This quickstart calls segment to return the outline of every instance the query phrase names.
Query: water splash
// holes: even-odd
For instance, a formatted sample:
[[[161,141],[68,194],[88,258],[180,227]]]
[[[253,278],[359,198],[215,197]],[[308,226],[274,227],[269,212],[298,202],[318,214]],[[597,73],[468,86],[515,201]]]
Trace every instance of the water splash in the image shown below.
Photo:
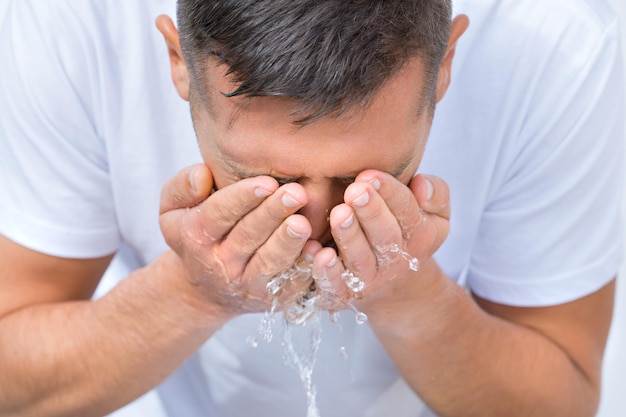
[[[367,322],[368,318],[366,314],[360,311],[355,307],[353,303],[348,303],[348,305],[355,315],[355,319],[358,325],[359,324],[363,324]]]
[[[419,271],[419,260],[407,252],[401,249],[399,245],[394,243],[386,246],[380,246],[378,245],[374,246],[375,253],[377,258],[377,262],[380,268],[388,267],[400,257],[401,258],[408,262],[409,269],[413,271]]]
[[[363,291],[365,287],[365,282],[360,279],[359,277],[355,276],[353,272],[347,269],[341,274],[342,278],[347,287],[354,293],[359,293]]]
[[[296,303],[286,308],[283,313],[284,317],[287,322],[296,326],[302,326],[318,311],[317,306],[317,302],[321,296],[317,295],[314,295],[307,293],[299,299]]]
[[[285,320],[283,322],[283,355],[285,363],[296,371],[300,378],[304,386],[307,396],[307,417],[320,417],[319,411],[316,401],[316,389],[312,378],[314,366],[317,359],[317,354],[321,341],[321,327],[320,312],[318,311],[309,318],[306,326],[301,326],[297,327]],[[304,337],[305,342],[303,346],[299,346],[294,331],[299,330],[305,332]]]
[[[265,312],[264,316],[258,328],[258,332],[266,343],[270,343],[273,338],[273,325],[275,321],[276,309],[278,305],[279,301],[278,295],[274,295],[272,302],[271,310]]]
[[[246,344],[251,347],[253,348],[257,348],[258,346],[258,342],[256,338],[252,336],[248,336],[246,339]]]
[[[313,382],[312,376],[321,340],[321,327],[319,302],[329,296],[336,296],[329,283],[320,278],[320,288],[316,288],[316,282],[312,273],[312,262],[302,259],[289,269],[273,277],[266,286],[267,293],[272,296],[272,306],[265,314],[258,328],[258,333],[267,344],[273,340],[273,330],[281,292],[289,282],[298,281],[306,290],[299,292],[292,303],[283,308],[282,344],[284,362],[297,372],[305,388],[307,397],[307,417],[320,417],[316,402],[316,388]],[[409,269],[416,272],[419,268],[419,261],[395,244],[374,247],[379,268],[387,267],[400,258],[408,262]],[[341,275],[342,280],[358,300],[361,296],[367,284],[347,268]],[[361,325],[368,321],[367,315],[356,308],[350,301],[347,306],[354,313],[356,322]],[[339,326],[339,312],[329,312],[329,320]],[[251,336],[246,339],[246,343],[253,348],[258,347],[258,340]],[[344,360],[348,358],[346,349],[343,345],[339,350],[339,356]],[[305,342],[298,343],[295,333],[305,338]]]

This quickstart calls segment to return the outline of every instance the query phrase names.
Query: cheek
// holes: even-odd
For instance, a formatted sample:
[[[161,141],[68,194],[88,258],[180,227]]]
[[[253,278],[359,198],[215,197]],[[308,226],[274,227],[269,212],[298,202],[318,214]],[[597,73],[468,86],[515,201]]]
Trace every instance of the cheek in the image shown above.
[[[214,181],[216,189],[221,189],[226,187],[241,180],[242,179],[232,175],[219,170],[214,171]]]

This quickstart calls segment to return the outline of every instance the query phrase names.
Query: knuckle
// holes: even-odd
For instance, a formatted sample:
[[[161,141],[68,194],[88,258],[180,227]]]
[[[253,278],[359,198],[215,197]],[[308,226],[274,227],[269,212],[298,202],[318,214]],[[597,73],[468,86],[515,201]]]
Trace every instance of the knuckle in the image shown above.
[[[374,265],[369,259],[359,258],[361,259],[353,260],[349,262],[350,268],[355,275],[360,278],[363,274],[364,276],[367,271],[370,271]]]
[[[251,228],[242,227],[237,230],[238,235],[236,238],[236,245],[241,253],[248,255],[252,254],[258,248],[259,244],[258,240],[256,236],[252,231]]]
[[[277,225],[281,222],[287,217],[289,213],[285,211],[285,207],[277,207],[271,204],[267,205],[262,205],[265,210],[265,214],[269,223],[273,223]]]
[[[348,231],[341,231],[341,233],[335,235],[335,239],[336,243],[341,250],[342,251],[348,251],[358,240],[358,235],[356,231],[346,230]]]
[[[172,202],[182,208],[187,206],[188,204],[188,197],[186,192],[179,187],[173,187],[170,194]]]
[[[375,204],[367,210],[361,211],[357,211],[357,216],[361,223],[366,223],[374,221],[380,218],[383,214],[384,206],[377,204]]]
[[[434,185],[435,192],[435,196],[437,196],[442,200],[447,200],[449,197],[449,187],[447,183],[442,179],[438,177],[429,177],[429,178]]]
[[[233,210],[222,204],[213,204],[208,211],[210,217],[210,221],[221,227],[232,224]]]
[[[269,276],[273,275],[278,272],[276,268],[276,265],[274,257],[265,251],[260,251],[256,253],[255,261],[257,270],[260,275],[265,276]]]

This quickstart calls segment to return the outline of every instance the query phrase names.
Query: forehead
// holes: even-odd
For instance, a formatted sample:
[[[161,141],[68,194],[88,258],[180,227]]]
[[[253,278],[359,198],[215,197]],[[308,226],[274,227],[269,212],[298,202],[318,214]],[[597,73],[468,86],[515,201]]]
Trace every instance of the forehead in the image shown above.
[[[412,60],[381,87],[368,106],[338,117],[325,117],[303,126],[295,125],[293,113],[297,110],[292,100],[280,97],[226,97],[222,94],[232,91],[235,86],[227,75],[225,69],[218,66],[208,70],[205,93],[208,102],[200,105],[205,111],[194,111],[199,142],[205,159],[221,159],[229,167],[255,174],[266,174],[293,177],[347,177],[369,168],[391,171],[410,166],[415,154],[423,144],[429,125],[429,118],[420,110],[426,107],[422,101],[423,71],[419,60]]]

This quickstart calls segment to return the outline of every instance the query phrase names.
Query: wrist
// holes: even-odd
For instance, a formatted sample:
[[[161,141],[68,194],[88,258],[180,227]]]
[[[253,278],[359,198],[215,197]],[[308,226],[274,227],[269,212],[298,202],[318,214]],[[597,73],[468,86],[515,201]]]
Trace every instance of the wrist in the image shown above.
[[[203,296],[203,290],[194,284],[182,259],[172,250],[168,250],[159,257],[153,264],[154,272],[164,281],[171,300],[175,300],[178,305],[181,309],[186,311],[190,319],[198,326],[202,328],[209,328],[214,331],[218,329],[234,316],[229,312],[217,305],[213,304]]]
[[[417,276],[407,281],[409,283],[400,296],[393,299],[389,299],[387,303],[377,303],[367,312],[370,324],[379,337],[406,338],[417,337],[421,339],[436,337],[430,334],[444,327],[446,322],[458,316],[458,309],[462,309],[466,301],[470,301],[464,290],[441,270],[435,259],[431,257],[428,261],[422,262]]]

